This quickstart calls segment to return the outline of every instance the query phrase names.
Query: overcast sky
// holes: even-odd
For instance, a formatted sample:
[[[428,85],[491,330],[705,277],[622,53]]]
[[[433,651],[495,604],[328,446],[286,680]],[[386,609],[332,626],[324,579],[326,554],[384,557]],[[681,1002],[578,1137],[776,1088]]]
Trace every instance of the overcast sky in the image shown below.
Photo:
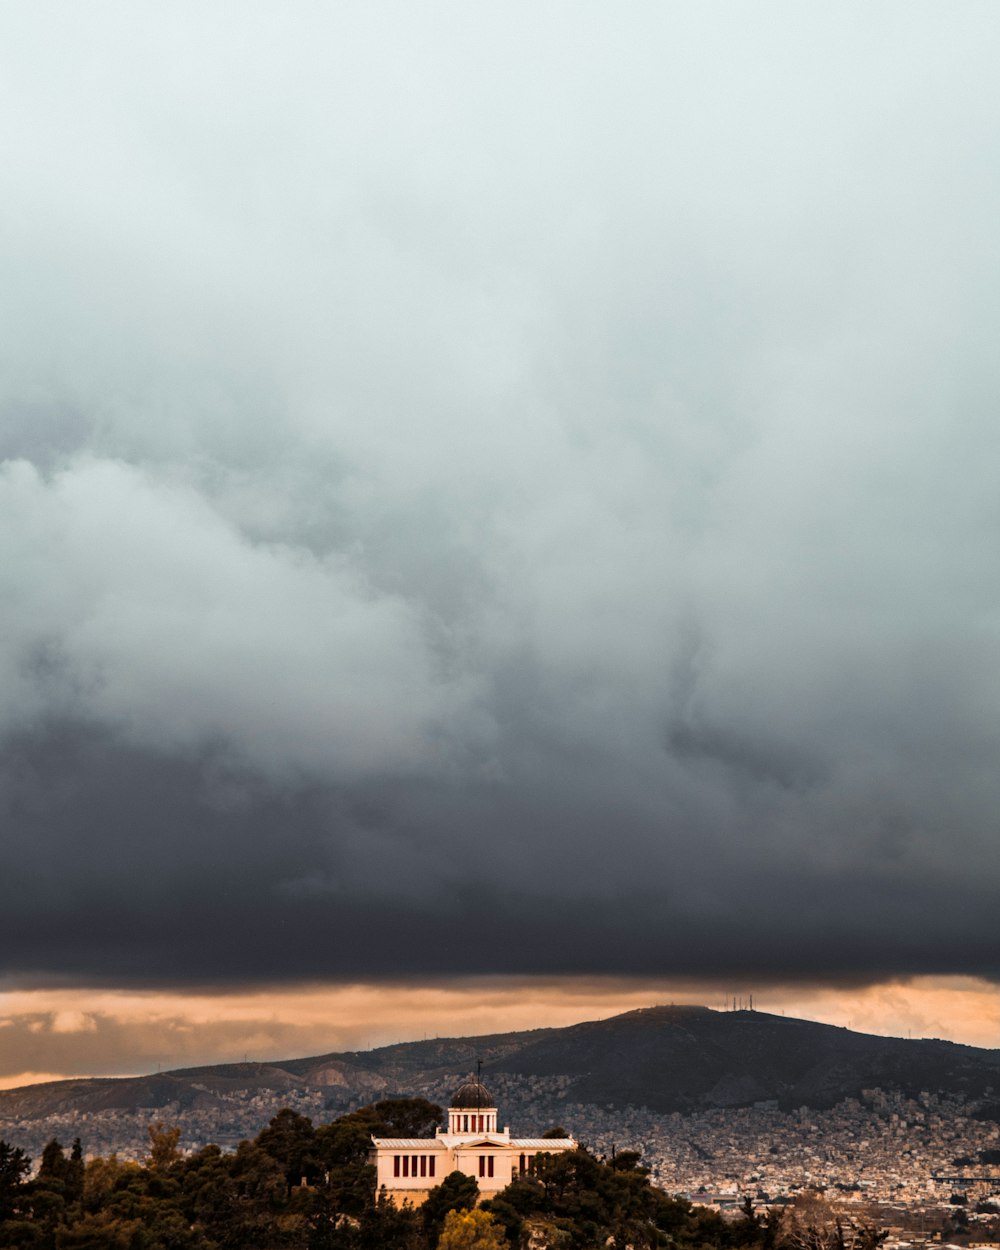
[[[1000,12],[994,3],[366,3],[8,5],[0,13],[0,771],[2,984],[15,989],[232,990],[262,985],[565,975],[860,986],[913,976],[999,978],[1000,785]]]

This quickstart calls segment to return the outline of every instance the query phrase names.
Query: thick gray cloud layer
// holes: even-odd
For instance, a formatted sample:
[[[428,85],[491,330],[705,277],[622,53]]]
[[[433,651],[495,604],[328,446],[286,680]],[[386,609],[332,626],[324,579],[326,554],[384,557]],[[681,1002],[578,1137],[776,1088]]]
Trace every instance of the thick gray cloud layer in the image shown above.
[[[476,5],[33,6],[0,14],[0,167],[0,709],[5,973],[14,980],[130,983],[531,972],[844,977],[956,971],[1000,976],[994,917],[1000,858],[1000,423],[1000,234],[1000,17],[994,5]]]

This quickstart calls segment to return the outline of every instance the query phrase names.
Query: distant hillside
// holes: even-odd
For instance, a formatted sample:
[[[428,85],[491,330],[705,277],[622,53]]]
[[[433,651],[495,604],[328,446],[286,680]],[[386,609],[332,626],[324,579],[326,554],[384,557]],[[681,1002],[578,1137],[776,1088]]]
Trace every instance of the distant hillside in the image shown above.
[[[576,1102],[622,1107],[631,1104],[662,1112],[690,1112],[715,1107],[736,1107],[774,1099],[783,1107],[826,1107],[875,1087],[907,1093],[929,1090],[994,1102],[1000,1097],[1000,1053],[941,1041],[884,1038],[801,1020],[748,1011],[720,1012],[700,1007],[655,1007],[566,1028],[404,1043],[365,1052],[346,1052],[260,1064],[213,1065],[135,1078],[61,1081],[0,1092],[0,1121],[34,1119],[76,1111],[131,1110],[176,1106],[177,1110],[208,1109],[224,1098],[306,1088],[325,1092],[333,1106],[422,1091],[467,1072],[480,1057],[485,1076],[568,1077],[568,1096]]]
[[[708,1107],[741,1106],[775,1098],[783,1108],[801,1106],[826,1107],[875,1087],[908,1093],[932,1089],[979,1098],[1000,1090],[1000,1051],[979,1049],[939,1040],[908,1040],[863,1034],[823,1024],[751,1011],[720,1012],[698,1007],[657,1007],[630,1012],[610,1019],[551,1031],[486,1069],[534,1075],[573,1074],[573,1098],[582,1102],[645,1105],[654,1110],[687,1112]]]

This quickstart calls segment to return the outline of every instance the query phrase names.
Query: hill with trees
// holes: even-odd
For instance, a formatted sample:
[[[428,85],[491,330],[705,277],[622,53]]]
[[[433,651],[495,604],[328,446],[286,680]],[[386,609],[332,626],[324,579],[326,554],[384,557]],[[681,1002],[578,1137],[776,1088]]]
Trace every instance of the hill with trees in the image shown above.
[[[80,1141],[68,1151],[55,1139],[45,1147],[36,1176],[29,1180],[30,1162],[20,1147],[0,1140],[0,1246],[28,1250],[516,1250],[672,1247],[676,1250],[801,1250],[805,1235],[812,1250],[876,1250],[883,1237],[873,1226],[818,1207],[761,1219],[748,1199],[741,1217],[734,1222],[653,1188],[637,1154],[624,1152],[607,1162],[583,1149],[540,1158],[535,1174],[517,1179],[493,1199],[478,1206],[475,1180],[458,1172],[444,1178],[420,1208],[395,1207],[374,1190],[375,1175],[367,1160],[371,1135],[404,1136],[429,1133],[441,1118],[441,1108],[422,1099],[389,1099],[367,1106],[320,1125],[288,1108],[278,1113],[263,1131],[228,1155],[213,1144],[187,1156],[178,1151],[179,1129],[154,1122],[148,1127],[149,1151],[144,1162],[124,1162],[113,1154],[84,1160]]]

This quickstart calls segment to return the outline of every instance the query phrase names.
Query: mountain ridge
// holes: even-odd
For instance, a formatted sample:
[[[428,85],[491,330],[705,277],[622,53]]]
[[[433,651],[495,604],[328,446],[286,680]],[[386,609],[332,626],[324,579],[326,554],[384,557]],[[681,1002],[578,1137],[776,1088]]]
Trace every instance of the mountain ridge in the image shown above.
[[[569,1026],[399,1043],[366,1051],[342,1051],[269,1062],[204,1065],[133,1077],[74,1078],[0,1091],[0,1121],[82,1112],[149,1109],[171,1106],[180,1111],[209,1108],[234,1097],[299,1090],[325,1091],[330,1106],[342,1107],[441,1088],[482,1060],[484,1079],[562,1079],[573,1102],[618,1106],[644,1106],[657,1113],[689,1113],[712,1108],[735,1108],[768,1101],[786,1110],[799,1106],[826,1107],[874,1088],[912,1092],[927,1089],[994,1103],[1000,1100],[1000,1052],[938,1039],[893,1038],[757,1011],[718,1011],[707,1007],[663,1005]]]

